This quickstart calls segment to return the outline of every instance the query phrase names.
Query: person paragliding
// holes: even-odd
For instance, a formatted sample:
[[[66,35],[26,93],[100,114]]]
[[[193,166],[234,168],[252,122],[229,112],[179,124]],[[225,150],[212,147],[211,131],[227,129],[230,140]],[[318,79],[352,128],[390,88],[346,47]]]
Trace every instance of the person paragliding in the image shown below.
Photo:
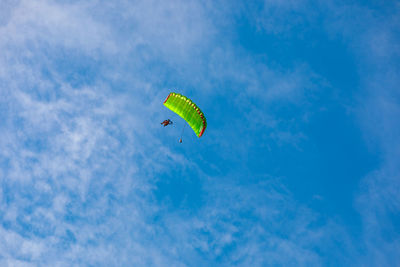
[[[168,120],[164,120],[164,121],[160,123],[163,125],[164,125],[164,127],[168,125],[173,124],[173,123],[170,119],[166,119]]]
[[[178,93],[171,92],[165,100],[164,105],[169,109],[177,114],[184,119],[198,137],[200,138],[203,134],[207,126],[207,124],[205,116],[198,106],[190,99]],[[182,143],[182,139],[184,128],[182,129],[181,138],[179,139],[179,143]],[[165,120],[162,124],[165,126],[169,124]]]

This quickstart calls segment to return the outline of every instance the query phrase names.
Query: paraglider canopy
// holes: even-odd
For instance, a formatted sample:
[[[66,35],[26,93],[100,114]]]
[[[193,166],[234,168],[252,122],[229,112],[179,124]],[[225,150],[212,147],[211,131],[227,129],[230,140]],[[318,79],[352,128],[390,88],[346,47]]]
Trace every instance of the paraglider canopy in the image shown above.
[[[164,102],[165,106],[176,113],[186,121],[193,130],[198,137],[202,136],[207,126],[206,118],[203,113],[195,103],[190,99],[180,94],[172,92],[168,96]]]

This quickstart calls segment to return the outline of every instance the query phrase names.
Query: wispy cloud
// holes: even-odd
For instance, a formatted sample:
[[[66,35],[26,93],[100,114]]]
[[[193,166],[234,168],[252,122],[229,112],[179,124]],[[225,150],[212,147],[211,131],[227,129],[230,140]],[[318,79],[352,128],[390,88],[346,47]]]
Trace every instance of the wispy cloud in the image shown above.
[[[346,7],[322,5],[333,14],[322,24],[332,39],[337,34],[346,40],[351,48],[362,47],[361,56],[369,56],[360,65],[380,64],[372,72],[373,78],[361,78],[365,86],[357,109],[366,139],[377,143],[382,157],[382,166],[363,180],[356,198],[363,225],[362,239],[355,238],[336,216],[325,217],[301,202],[284,186],[282,180],[270,176],[267,171],[261,176],[246,165],[245,159],[254,147],[291,145],[301,152],[301,143],[308,138],[301,125],[324,104],[311,105],[322,91],[332,89],[328,81],[307,63],[297,61],[289,68],[247,53],[245,48],[232,45],[234,34],[230,35],[228,23],[240,16],[255,14],[252,26],[269,34],[284,34],[319,19],[319,14],[311,10],[309,1],[265,2],[256,7],[232,3],[223,11],[215,10],[222,2],[177,1],[121,1],[105,3],[30,1],[7,1],[0,12],[0,161],[0,265],[11,266],[47,265],[58,266],[83,265],[120,266],[235,266],[292,265],[301,266],[333,264],[389,264],[398,261],[399,237],[395,217],[399,209],[398,159],[399,115],[397,87],[398,51],[395,16],[382,22],[361,7],[350,7],[371,20],[362,25],[376,25],[369,32],[359,28],[340,30],[347,23]],[[208,161],[204,146],[172,148],[157,131],[158,121],[163,115],[158,107],[169,90],[175,86],[184,87],[196,97],[210,114],[207,149],[227,165]],[[173,193],[182,195],[182,201],[175,207],[157,196],[161,179],[167,175],[174,176],[183,184],[194,180],[199,204],[191,211],[187,206],[188,194],[177,188]],[[294,109],[281,117],[271,111],[275,109]],[[391,65],[381,69],[389,58]],[[351,39],[351,32],[359,34]],[[243,9],[234,9],[235,4]]]
[[[310,209],[295,202],[291,195],[286,189],[282,188],[279,181],[271,179],[264,183],[248,186],[240,185],[224,181],[223,186],[218,186],[216,182],[209,183],[208,190],[207,203],[198,215],[194,217],[187,217],[180,213],[167,215],[167,228],[178,238],[177,243],[187,245],[179,249],[184,249],[181,256],[188,265],[193,264],[190,252],[194,249],[199,251],[201,257],[197,265],[211,264],[227,266],[243,266],[254,265],[259,266],[281,264],[303,266],[310,265],[323,265],[329,256],[336,253],[330,250],[338,241],[341,245],[344,251],[352,248],[343,229],[332,221],[325,221]],[[340,261],[344,262],[349,260],[341,255]],[[234,180],[234,174],[228,176],[229,180]]]
[[[339,19],[329,24],[329,29],[336,34],[342,35],[353,49],[358,58],[360,78],[361,82],[358,97],[357,116],[362,127],[365,139],[369,144],[371,150],[380,155],[381,163],[379,167],[364,178],[360,184],[360,189],[356,198],[356,206],[363,218],[363,241],[366,247],[366,256],[358,260],[364,264],[392,266],[400,260],[398,254],[400,235],[397,215],[399,211],[399,190],[400,164],[399,160],[400,120],[400,100],[398,92],[399,56],[399,23],[398,19],[399,11],[398,4],[389,2],[381,6],[381,12],[376,12],[372,6],[352,6],[337,8],[337,14],[341,14]]]

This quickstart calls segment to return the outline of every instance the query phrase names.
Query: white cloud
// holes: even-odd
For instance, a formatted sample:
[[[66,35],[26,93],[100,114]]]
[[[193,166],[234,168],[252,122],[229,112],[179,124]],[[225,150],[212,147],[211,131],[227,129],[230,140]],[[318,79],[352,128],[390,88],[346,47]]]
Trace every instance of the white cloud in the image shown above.
[[[381,160],[380,165],[360,182],[360,187],[356,200],[356,206],[362,217],[363,231],[363,241],[366,247],[366,256],[359,259],[360,264],[390,266],[399,262],[398,251],[400,247],[400,233],[398,229],[398,220],[397,215],[400,210],[399,188],[400,166],[399,156],[400,126],[400,100],[398,92],[399,56],[399,36],[398,32],[399,24],[399,6],[389,4],[381,13],[367,7],[353,6],[340,9],[341,19],[329,25],[330,29],[335,33],[344,37],[353,49],[358,58],[361,84],[360,92],[358,96],[357,114],[365,139],[369,145],[372,152],[380,156]]]
[[[87,53],[97,56],[91,52],[98,50],[110,52],[115,52],[117,46],[110,40],[111,33],[107,26],[94,21],[88,14],[86,10],[89,6],[81,5],[60,5],[44,0],[42,1],[21,1],[12,11],[12,16],[6,25],[0,28],[1,36],[8,36],[0,44],[8,46],[7,52],[13,46],[26,46],[27,50],[21,52],[28,56],[34,56],[29,52],[36,52],[42,48],[53,49],[59,46],[69,49],[78,49]]]
[[[253,265],[258,266],[282,264],[302,266],[315,265],[323,265],[329,252],[330,247],[336,242],[341,242],[343,247],[350,246],[345,233],[341,227],[332,222],[319,222],[318,216],[309,209],[296,203],[286,189],[280,187],[278,181],[271,180],[267,183],[247,186],[224,182],[222,186],[218,186],[215,182],[209,183],[207,203],[196,217],[189,217],[183,216],[178,213],[168,215],[167,226],[174,236],[179,238],[175,243],[186,245],[178,248],[184,261],[190,266],[190,252],[197,249],[205,262],[200,261],[196,265],[203,265],[212,262],[221,266],[246,266]],[[234,175],[230,175],[229,179],[234,181]],[[319,253],[315,252],[315,247],[319,248]]]
[[[131,264],[148,265],[160,265],[165,264],[179,266],[179,262],[162,252],[163,248],[149,241],[155,233],[149,222],[157,209],[151,201],[152,177],[146,177],[146,172],[151,172],[152,165],[159,165],[154,169],[163,170],[163,161],[185,160],[182,156],[176,155],[160,144],[159,159],[152,164],[149,153],[142,149],[152,144],[143,145],[140,140],[152,134],[143,129],[143,113],[151,112],[142,99],[136,100],[125,94],[111,94],[108,81],[96,80],[94,84],[73,86],[57,67],[60,62],[59,53],[67,53],[72,49],[76,49],[80,55],[96,58],[114,53],[115,44],[107,27],[93,20],[84,5],[59,5],[45,1],[37,2],[22,1],[15,9],[10,19],[0,30],[3,37],[0,41],[0,46],[5,53],[0,57],[1,81],[1,95],[6,97],[0,102],[3,121],[0,141],[2,166],[1,180],[3,185],[1,197],[2,227],[2,248],[0,254],[4,264],[25,266],[31,263],[40,265],[67,266],[74,264],[99,264],[111,266]],[[134,89],[140,92],[139,83],[133,83]],[[134,111],[129,107],[133,102],[136,106]],[[72,64],[78,59],[73,57],[69,59]],[[145,166],[138,165],[141,158]]]
[[[216,45],[214,18],[209,16],[210,4],[193,1],[138,1],[133,3],[125,1],[91,4],[80,2],[61,4],[45,1],[20,1],[0,26],[0,49],[5,52],[0,55],[0,113],[4,119],[0,124],[1,192],[0,263],[12,266],[44,265],[61,266],[79,265],[200,266],[216,261],[227,266],[276,264],[299,265],[321,265],[336,241],[346,250],[337,258],[342,259],[352,247],[346,233],[338,223],[329,220],[320,222],[317,214],[295,200],[286,190],[274,184],[240,185],[224,181],[218,186],[186,157],[173,151],[152,132],[156,127],[150,124],[160,114],[156,107],[167,89],[159,89],[160,80],[200,87],[216,96],[225,94],[220,85],[230,81],[236,86],[231,93],[264,103],[282,101],[295,106],[306,102],[304,95],[313,93],[315,85],[325,82],[304,64],[286,72],[279,72],[240,53],[233,48]],[[208,200],[198,213],[167,212],[155,202],[153,192],[158,176],[169,166],[179,169],[185,167],[197,171],[202,180]],[[304,134],[285,128],[288,123],[258,113],[252,105],[246,112],[252,117],[255,113],[261,126],[266,119],[276,142],[300,142]],[[270,2],[268,12],[286,10],[302,13],[304,7],[296,2]],[[382,204],[382,188],[388,189],[393,180],[376,187],[374,177],[365,197],[367,203],[374,195]],[[272,28],[273,19],[261,22],[268,31],[284,31],[286,26]],[[398,245],[397,241],[387,245],[390,254]],[[389,201],[396,199],[397,190],[390,190]],[[68,64],[84,65],[79,71]],[[364,213],[368,221],[377,214]],[[169,67],[166,71],[153,66],[158,63],[163,64],[160,68]],[[75,76],[82,77],[81,82],[74,84]],[[383,123],[388,127],[397,119]],[[366,206],[361,198],[361,211]],[[87,76],[95,77],[86,83]],[[396,201],[392,209],[398,210]]]

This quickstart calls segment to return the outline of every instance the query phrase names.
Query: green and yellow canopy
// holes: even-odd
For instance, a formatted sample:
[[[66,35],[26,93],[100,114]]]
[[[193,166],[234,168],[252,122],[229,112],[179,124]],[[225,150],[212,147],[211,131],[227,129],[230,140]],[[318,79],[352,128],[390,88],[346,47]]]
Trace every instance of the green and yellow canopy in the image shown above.
[[[164,105],[171,110],[176,113],[186,121],[194,131],[198,137],[202,136],[206,128],[207,124],[206,119],[203,113],[195,103],[190,99],[180,94],[171,92],[168,96],[164,102]]]

